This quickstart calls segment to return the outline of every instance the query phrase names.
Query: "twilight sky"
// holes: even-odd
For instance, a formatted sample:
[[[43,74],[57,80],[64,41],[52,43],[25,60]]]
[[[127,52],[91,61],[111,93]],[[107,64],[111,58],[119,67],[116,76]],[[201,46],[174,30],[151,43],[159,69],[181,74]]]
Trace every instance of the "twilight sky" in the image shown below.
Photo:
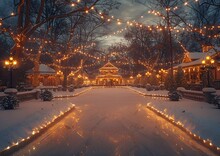
[[[117,18],[121,19],[125,21],[130,20],[130,21],[133,20],[149,25],[149,24],[153,24],[155,21],[155,17],[151,15],[147,14],[149,9],[147,5],[148,5],[148,0],[118,0],[121,4],[119,9],[115,9],[110,12],[110,15],[113,15],[117,20]],[[126,24],[118,25],[115,23],[114,23],[109,27],[109,35],[112,37],[105,37],[101,38],[102,42],[105,47],[107,47],[117,42],[124,42],[123,37],[123,33],[121,33],[114,35],[113,33],[123,29],[126,27]]]
[[[151,15],[147,14],[149,9],[147,5],[149,0],[116,0],[121,3],[119,9],[115,9],[110,12],[110,15],[112,15],[116,18],[114,19],[121,19],[125,21],[129,20],[133,20],[149,25],[149,24],[153,24],[155,21],[155,17]],[[104,47],[106,48],[116,42],[123,42],[123,33],[118,33],[120,34],[114,35],[113,33],[123,29],[126,27],[126,24],[118,25],[116,23],[112,23],[107,29],[106,31],[110,33],[107,35],[111,35],[111,37],[106,37],[106,36],[99,39],[102,41]],[[13,10],[12,5],[13,7],[13,1],[9,0],[0,0],[0,9],[2,17],[4,17],[10,14]]]

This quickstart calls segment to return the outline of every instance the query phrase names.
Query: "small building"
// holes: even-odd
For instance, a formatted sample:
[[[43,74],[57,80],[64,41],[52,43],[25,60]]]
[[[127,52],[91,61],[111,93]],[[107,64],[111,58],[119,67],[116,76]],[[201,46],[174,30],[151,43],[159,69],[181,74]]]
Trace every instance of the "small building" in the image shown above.
[[[201,84],[202,82],[202,75],[204,72],[204,68],[203,70],[204,64],[202,64],[202,61],[206,59],[207,56],[210,56],[210,59],[214,59],[215,60],[215,64],[214,64],[212,69],[210,69],[212,73],[213,77],[213,80],[216,82],[220,82],[220,47],[206,46],[204,46],[202,52],[185,52],[185,54],[181,64],[174,66],[174,72],[176,72],[178,67],[182,67],[183,70],[185,74],[186,79],[189,85],[190,84]]]
[[[123,81],[122,76],[118,74],[119,70],[119,69],[111,63],[109,62],[104,65],[104,66],[99,69],[99,74],[96,78],[96,84],[99,85],[109,86],[118,85],[122,85]]]
[[[57,85],[56,72],[55,70],[44,64],[41,64],[37,67],[35,67],[27,71],[26,72],[27,80],[28,84],[30,84],[34,87],[36,87],[40,85],[40,83],[44,85],[45,86],[53,86]]]

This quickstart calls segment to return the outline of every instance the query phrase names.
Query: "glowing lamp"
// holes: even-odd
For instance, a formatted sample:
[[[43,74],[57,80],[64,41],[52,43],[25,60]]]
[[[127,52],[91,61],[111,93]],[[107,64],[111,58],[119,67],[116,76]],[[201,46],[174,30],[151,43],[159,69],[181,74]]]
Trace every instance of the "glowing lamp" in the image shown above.
[[[211,59],[210,56],[206,56],[206,60],[210,60]]]

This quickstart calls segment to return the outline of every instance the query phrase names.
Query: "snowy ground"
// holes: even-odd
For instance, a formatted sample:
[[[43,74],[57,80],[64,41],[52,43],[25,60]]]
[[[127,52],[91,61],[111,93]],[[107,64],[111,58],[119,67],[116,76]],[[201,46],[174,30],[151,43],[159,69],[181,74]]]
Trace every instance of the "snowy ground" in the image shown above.
[[[135,101],[135,105],[140,104],[143,106],[149,103],[158,109],[165,112],[170,115],[174,116],[176,120],[180,120],[186,127],[203,138],[212,140],[212,142],[218,146],[220,146],[220,120],[219,118],[220,110],[214,106],[204,102],[199,102],[186,99],[176,102],[172,102],[165,98],[160,98],[144,97],[137,94],[133,96],[133,91],[127,89],[127,94],[120,94],[120,88],[102,88],[98,89],[95,89],[89,92],[88,94],[80,96],[76,98],[71,98],[55,99],[51,102],[43,102],[39,100],[33,100],[20,103],[20,107],[16,110],[10,110],[8,111],[0,110],[0,149],[4,148],[11,144],[14,140],[15,143],[19,138],[23,138],[29,136],[31,133],[33,128],[40,125],[46,121],[51,121],[54,115],[56,115],[65,110],[73,104],[76,104],[77,108],[79,105],[83,111],[86,109],[88,118],[92,121],[96,122],[96,119],[100,118],[100,114],[96,114],[97,108],[90,107],[90,102],[88,101],[93,101],[92,105],[96,105],[96,101],[102,100],[103,101],[110,99],[111,100],[99,104],[99,111],[109,109],[111,109],[111,103],[115,104],[115,100],[117,105],[122,105],[124,107],[119,108],[118,113],[124,109],[126,110],[126,103],[129,103],[131,101]],[[133,88],[145,93],[150,94],[162,94],[167,95],[167,91],[152,91],[148,92],[144,89],[140,88]],[[55,92],[54,94],[55,96],[66,95],[70,95],[74,94],[70,92]],[[94,90],[100,90],[99,94],[103,93],[100,97],[93,94]],[[77,90],[73,93],[75,93],[79,92],[89,88],[82,88]],[[114,96],[121,96],[122,99],[115,99]],[[105,115],[106,111],[102,111],[101,115]],[[116,109],[116,104],[112,106]],[[129,92],[132,94],[128,94]],[[106,103],[108,104],[106,107]],[[103,94],[106,93],[107,95]]]
[[[146,108],[146,103],[151,100],[132,92],[125,88],[97,88],[83,95],[76,98],[72,98],[72,102],[76,104],[76,110],[74,111],[37,139],[30,144],[13,155],[14,156],[19,156],[23,155],[30,156],[58,156],[62,155],[105,156],[119,155],[126,156],[142,156],[146,155],[155,156],[162,156],[166,155],[170,156],[177,155],[184,156],[188,155],[197,156],[209,156],[213,155],[205,148],[193,140],[187,135],[179,129],[173,125]]]
[[[209,139],[215,144],[220,147],[220,110],[215,106],[211,104],[209,104],[205,102],[200,102],[187,99],[180,99],[182,100],[176,102],[174,101],[170,101],[167,99],[157,98],[145,97],[147,102],[148,101],[153,106],[161,111],[163,111],[170,115],[174,116],[174,117],[177,121],[181,121],[185,126],[187,128],[199,135],[205,139]],[[146,89],[133,87],[133,89],[135,89],[144,93],[151,94],[162,94],[167,95],[167,91],[146,91]]]
[[[79,88],[74,90],[74,92],[64,91],[53,91],[53,96],[55,97],[68,96],[72,96],[78,93],[80,93],[80,92],[85,90],[89,88],[86,87],[82,87],[84,88]]]
[[[131,87],[129,88],[131,88],[139,91],[147,94],[151,94],[162,95],[168,95],[168,91],[167,90],[163,90],[151,91],[146,91],[146,89],[145,88]]]
[[[131,87],[132,88],[141,92],[148,94],[164,95],[168,95],[168,91],[166,90],[151,91],[146,91],[146,89],[145,88]],[[219,95],[220,95],[220,90],[216,90],[216,94]],[[200,91],[195,91],[198,92]],[[202,94],[202,91],[201,92]]]
[[[55,99],[50,102],[44,102],[40,100],[33,100],[22,102],[20,104],[19,108],[15,110],[0,110],[0,150],[17,141],[22,138],[26,138],[28,136],[32,133],[33,128],[37,127],[47,121],[51,121],[54,116],[60,114],[60,111],[64,111],[68,109],[73,104],[70,100],[70,98],[57,98],[59,99]],[[62,92],[64,91],[58,92],[54,92],[54,96],[63,95],[71,95],[76,94],[88,89],[89,88],[79,88],[81,89],[77,89],[73,92]]]

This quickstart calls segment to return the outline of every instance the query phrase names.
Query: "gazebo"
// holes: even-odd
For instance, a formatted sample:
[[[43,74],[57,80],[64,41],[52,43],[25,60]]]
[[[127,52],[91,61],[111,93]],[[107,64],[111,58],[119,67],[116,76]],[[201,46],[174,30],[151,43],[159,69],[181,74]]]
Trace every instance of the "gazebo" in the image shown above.
[[[56,71],[48,66],[44,64],[40,64],[38,68],[39,69],[35,71],[35,68],[29,69],[31,70],[26,71],[27,79],[28,83],[29,83],[34,87],[39,86],[40,82],[41,83],[45,86],[53,86],[57,85],[56,82]]]
[[[97,85],[112,86],[117,85],[121,85],[123,82],[122,76],[118,74],[119,69],[111,63],[109,62],[104,65],[104,66],[99,69],[99,74],[96,78],[96,83]]]

